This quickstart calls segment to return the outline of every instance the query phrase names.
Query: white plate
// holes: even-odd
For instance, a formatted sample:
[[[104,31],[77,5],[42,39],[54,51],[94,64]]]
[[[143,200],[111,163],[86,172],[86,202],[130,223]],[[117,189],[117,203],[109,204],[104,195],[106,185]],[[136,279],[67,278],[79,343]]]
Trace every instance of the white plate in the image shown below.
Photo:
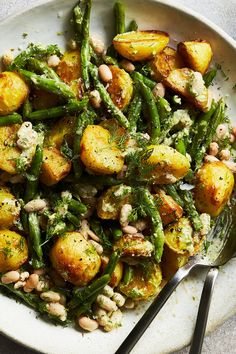
[[[72,328],[66,328],[56,327],[36,318],[35,312],[7,297],[0,296],[0,331],[17,341],[44,353],[59,354],[74,354],[78,353],[95,354],[113,354],[140,317],[143,310],[125,313],[123,327],[108,334],[98,331],[84,335]],[[142,29],[159,29],[169,32],[174,42],[185,39],[202,38],[210,41],[213,48],[215,61],[221,64],[229,79],[225,80],[224,76],[219,73],[217,77],[217,83],[224,95],[228,95],[229,115],[232,118],[236,117],[236,96],[232,89],[235,83],[236,73],[235,57],[236,51],[236,44],[229,36],[216,26],[196,13],[181,7],[177,8],[171,1],[133,0],[126,0],[128,20],[135,18]],[[134,349],[132,353],[149,354],[168,353],[181,348],[189,343],[193,329],[202,285],[201,275],[198,275],[184,282],[178,288]],[[1,40],[0,45],[0,54],[11,48],[23,48],[30,42],[40,42],[44,44],[57,43],[63,47],[65,43],[64,36],[58,36],[57,33],[65,30],[69,21],[70,11],[76,1],[70,0],[53,0],[28,11],[16,15],[8,19],[0,25]],[[236,312],[236,260],[233,260],[221,270],[216,286],[211,307],[208,330],[212,330]],[[106,0],[94,0],[91,25],[93,33],[109,40],[112,38],[113,29],[112,1]],[[26,32],[29,34],[24,40],[22,34]],[[69,32],[66,37],[70,37]]]

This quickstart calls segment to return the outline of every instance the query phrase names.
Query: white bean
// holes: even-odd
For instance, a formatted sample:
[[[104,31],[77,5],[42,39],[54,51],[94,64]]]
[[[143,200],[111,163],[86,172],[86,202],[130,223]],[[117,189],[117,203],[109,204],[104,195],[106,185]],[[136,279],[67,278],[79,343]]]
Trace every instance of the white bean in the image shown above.
[[[97,329],[98,327],[98,323],[97,321],[85,316],[78,318],[78,323],[81,328],[87,331],[91,332]]]
[[[110,69],[106,64],[103,64],[99,66],[98,71],[100,79],[104,82],[107,83],[112,80],[112,73]]]
[[[144,220],[139,220],[135,222],[134,221],[133,225],[138,231],[142,231],[147,228],[147,222]]]
[[[222,124],[218,125],[218,126],[216,130],[216,135],[220,140],[225,138],[228,137],[229,133],[228,131],[228,127],[226,125]]]
[[[121,225],[123,225],[123,227],[128,225],[128,219],[132,211],[132,206],[129,204],[124,204],[121,208],[120,212],[120,216],[119,220]]]
[[[14,288],[17,289],[24,287],[26,283],[25,281],[18,281],[14,284]]]
[[[210,155],[206,155],[204,158],[204,161],[207,162],[213,162],[220,161],[214,156]]]
[[[47,303],[46,306],[48,313],[55,316],[60,318],[61,321],[65,321],[67,317],[67,315],[65,307],[59,303]]]
[[[98,294],[96,301],[99,306],[105,310],[111,312],[111,311],[115,311],[117,310],[117,306],[115,302],[106,296],[101,294],[99,296]]]
[[[109,317],[106,311],[100,308],[98,308],[95,312],[98,324],[101,326],[105,326],[108,322],[109,321]]]
[[[161,83],[157,83],[153,89],[152,92],[155,98],[162,97],[166,96],[165,95],[165,88],[163,84]]]
[[[100,242],[100,239],[92,230],[88,229],[87,232],[88,236],[90,236],[94,241],[99,242]]]
[[[19,272],[15,271],[10,271],[6,273],[1,277],[1,280],[4,285],[5,284],[15,283],[15,282],[19,281],[20,277],[20,276]]]
[[[209,147],[209,155],[215,156],[217,155],[219,150],[219,146],[218,143],[214,142],[212,142]]]
[[[30,275],[29,272],[25,271],[25,272],[20,273],[20,280],[23,281],[24,281],[29,278]]]
[[[128,225],[124,227],[123,226],[122,230],[124,233],[132,235],[132,234],[136,234],[138,231],[134,226]]]
[[[94,91],[91,91],[89,95],[91,104],[92,104],[94,108],[100,108],[101,106],[102,100],[100,95],[98,91],[96,90],[92,90]]]
[[[28,279],[24,287],[24,291],[28,293],[28,292],[32,292],[37,287],[39,280],[39,276],[36,274],[31,274]]]
[[[106,296],[110,298],[111,297],[114,295],[114,292],[112,287],[108,285],[106,285],[103,289],[103,294]]]
[[[40,298],[45,301],[48,302],[59,302],[61,297],[60,298],[60,294],[56,292],[52,291],[46,291],[48,292],[44,292],[40,294]]]
[[[125,302],[125,308],[129,309],[133,309],[135,305],[134,301],[130,298],[127,298]]]
[[[123,59],[120,63],[121,67],[126,71],[129,72],[129,73],[134,71],[135,69],[135,67],[133,63],[125,59]]]
[[[235,141],[235,135],[234,134],[230,134],[230,142],[232,145]]]
[[[93,246],[96,250],[99,255],[101,255],[103,253],[103,249],[102,245],[101,245],[97,242],[93,240],[89,240],[89,241]]]
[[[230,161],[222,160],[223,163],[234,173],[236,173],[236,163],[232,161]]]
[[[46,203],[45,200],[41,199],[36,199],[29,201],[24,207],[25,211],[29,213],[32,212],[36,212],[41,211],[46,207]]]
[[[103,41],[100,38],[92,36],[90,39],[90,43],[96,54],[104,54],[105,50],[105,46]]]
[[[116,310],[118,311],[113,312],[110,318],[109,319],[108,323],[104,326],[104,330],[108,332],[111,331],[111,330],[121,326],[122,322],[122,312],[120,310]]]
[[[49,283],[48,281],[40,280],[37,285],[36,287],[36,291],[40,292],[47,291],[45,290],[49,288]]]
[[[229,160],[231,155],[230,150],[226,149],[224,149],[220,151],[219,155],[221,160]]]
[[[116,303],[118,307],[122,307],[125,303],[125,297],[119,293],[115,292],[113,296],[112,295],[112,300],[116,302],[114,303]]]
[[[58,66],[60,62],[60,58],[56,55],[51,55],[48,59],[48,60],[47,62],[49,67],[56,67]]]

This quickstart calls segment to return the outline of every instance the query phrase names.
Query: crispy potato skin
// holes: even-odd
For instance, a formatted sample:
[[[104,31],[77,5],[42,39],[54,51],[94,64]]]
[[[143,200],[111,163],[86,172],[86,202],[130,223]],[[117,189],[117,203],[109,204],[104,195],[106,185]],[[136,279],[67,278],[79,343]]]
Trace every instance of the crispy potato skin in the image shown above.
[[[0,230],[0,272],[6,272],[12,270],[16,270],[27,261],[28,257],[28,249],[26,241],[24,237],[17,233],[6,229],[4,230]]]
[[[115,220],[119,218],[120,211],[122,206],[125,204],[129,203],[131,200],[131,188],[128,186],[122,185],[118,185],[120,186],[113,186],[106,190],[101,196],[98,201],[97,208],[97,212],[98,216],[102,219],[110,219]]]
[[[29,92],[29,89],[27,85],[23,80],[17,73],[4,71],[6,72],[0,73],[0,116],[7,115],[17,110],[23,103],[27,97]]]
[[[169,41],[169,36],[167,33],[159,31],[134,31],[132,32],[127,32],[122,34],[118,34],[113,40],[113,44],[118,53],[124,57],[132,61],[137,61],[148,60],[152,58],[166,47]]]
[[[16,168],[15,159],[19,157],[21,153],[21,150],[16,146],[17,136],[17,131],[19,130],[20,126],[19,124],[12,124],[14,125],[0,127],[0,169],[9,173],[10,174],[16,174]]]
[[[234,178],[233,174],[229,169],[229,168],[219,161],[215,161],[217,162],[206,163],[203,165],[196,175],[197,181],[194,191],[195,203],[197,208],[199,212],[209,213],[212,217],[219,215],[222,210],[229,199],[232,193],[234,185]]]
[[[0,187],[0,229],[6,229],[11,228],[14,224],[14,222],[18,219],[20,212],[19,204],[18,203],[15,198],[10,192],[8,188],[4,187]]]
[[[125,295],[137,301],[146,300],[152,297],[158,293],[161,289],[162,274],[160,266],[153,262],[147,262],[144,267],[141,264],[133,267],[133,276],[131,280],[127,285],[121,282],[119,286],[119,290]]]
[[[171,147],[164,145],[151,145],[146,149],[153,150],[151,156],[146,160],[146,164],[156,166],[150,173],[152,178],[153,176],[156,184],[166,184],[173,183],[172,177],[178,180],[184,177],[188,173],[190,166],[189,160],[185,156],[181,154],[176,150]]]
[[[172,278],[172,276],[176,273],[178,269],[185,265],[188,261],[189,257],[188,253],[180,255],[175,252],[166,245],[165,245],[162,259],[161,263],[162,273],[163,273],[163,277],[168,280]]]
[[[67,175],[70,171],[71,167],[71,161],[70,161],[62,155],[58,149],[54,148],[44,148],[43,151],[43,161],[41,170],[40,181],[46,185],[51,186],[57,183],[62,179],[67,176]]]
[[[185,67],[182,59],[178,52],[174,49],[170,47],[166,47],[166,48],[155,56],[150,62],[150,64],[152,71],[153,78],[158,81],[159,81],[168,76],[172,70]]]
[[[124,270],[123,262],[119,261],[115,267],[114,271],[111,276],[111,281],[110,279],[109,285],[112,287],[117,287],[119,284],[122,278],[123,274],[123,268]],[[109,258],[106,256],[102,256],[101,259],[102,262],[101,267],[101,268],[102,273],[105,269],[107,264],[108,264]]]
[[[110,65],[109,67],[112,73],[112,80],[108,84],[107,90],[110,95],[113,102],[118,108],[122,110],[123,109],[129,104],[132,97],[133,91],[133,83],[131,78],[129,74],[124,70],[114,65]]]
[[[73,137],[74,129],[75,117],[72,117],[68,116],[70,117],[65,117],[60,119],[57,123],[53,125],[51,129],[45,139],[45,145],[49,147],[54,147],[58,149],[62,146],[63,141],[65,138],[69,146],[73,146]]]
[[[153,250],[154,252],[154,247],[152,243],[144,238],[139,236],[131,235],[126,234],[119,238],[115,243],[113,247],[114,251],[118,250],[119,251],[120,251],[122,256],[126,258],[141,257],[151,257]]]
[[[195,72],[191,69],[187,68],[182,68],[180,69],[176,69],[171,71],[169,75],[169,76],[164,79],[164,84],[178,94],[182,95],[185,98],[193,104],[199,109],[204,111],[208,109],[208,91],[206,87],[205,86],[200,96],[196,96],[191,93],[189,87],[192,78]]]
[[[183,213],[183,210],[181,206],[177,203],[175,201],[172,197],[166,194],[163,190],[159,190],[154,196],[157,201],[158,207],[162,221],[164,225],[168,225],[169,223],[173,222],[182,217]]]
[[[165,244],[173,251],[177,254],[180,255],[186,255],[186,254],[190,255],[194,253],[194,248],[193,229],[189,220],[188,218],[182,217],[176,222],[171,224],[164,230],[165,236]]]
[[[112,174],[117,173],[121,171],[124,163],[124,158],[123,158],[121,150],[117,147],[116,143],[112,141],[110,132],[102,127],[97,125],[88,125],[84,131],[81,141],[81,159],[85,166],[94,172],[100,174]]]
[[[212,49],[210,43],[204,40],[195,40],[191,41],[187,41],[181,42],[178,45],[177,50],[184,60],[184,61],[188,67],[203,74],[205,73],[209,66],[212,59],[213,54]]]
[[[75,285],[79,286],[83,286],[87,284],[95,277],[99,270],[101,263],[100,257],[97,253],[93,246],[78,232],[68,232],[63,236],[59,237],[53,246],[50,253],[50,257],[52,264],[54,268],[65,280],[70,282]]]

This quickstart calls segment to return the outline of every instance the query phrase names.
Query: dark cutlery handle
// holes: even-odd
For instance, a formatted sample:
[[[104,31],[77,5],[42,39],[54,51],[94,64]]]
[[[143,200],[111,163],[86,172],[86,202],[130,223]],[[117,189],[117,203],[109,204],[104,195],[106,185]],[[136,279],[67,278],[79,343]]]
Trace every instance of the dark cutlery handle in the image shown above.
[[[162,290],[154,300],[147,310],[124,341],[118,349],[115,354],[128,354],[132,349],[135,345],[159,312],[171,295],[178,285],[189,273],[197,265],[195,260],[190,260],[184,267],[180,268],[170,281],[166,284]]]
[[[200,354],[202,350],[203,341],[204,339],[205,333],[208,317],[210,305],[213,292],[214,286],[218,273],[218,268],[211,268],[208,273],[205,280],[203,289],[202,291],[200,303],[197,316],[196,324],[190,349],[189,354]]]

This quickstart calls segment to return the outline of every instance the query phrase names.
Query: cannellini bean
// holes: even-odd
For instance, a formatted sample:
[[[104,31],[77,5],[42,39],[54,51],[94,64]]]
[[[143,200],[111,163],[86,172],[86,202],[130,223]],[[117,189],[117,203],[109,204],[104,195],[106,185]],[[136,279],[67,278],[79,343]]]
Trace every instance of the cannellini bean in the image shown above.
[[[125,302],[125,308],[129,309],[133,309],[135,305],[134,301],[130,298],[127,298]]]
[[[89,97],[90,97],[90,101],[94,108],[100,108],[101,106],[101,104],[102,100],[100,95],[98,91],[96,90],[94,90],[90,92]]]
[[[24,287],[26,283],[25,281],[18,281],[14,284],[14,288],[17,289]]]
[[[39,280],[39,281],[36,287],[36,291],[38,292],[42,292],[47,290],[48,288],[49,290],[49,281],[43,280]]]
[[[36,199],[29,201],[24,207],[25,211],[29,213],[32,212],[44,211],[42,210],[45,209],[46,205],[46,204],[45,200],[41,199]]]
[[[103,64],[99,66],[98,70],[99,76],[102,81],[106,83],[112,80],[112,73],[110,69],[106,64]]]
[[[147,227],[147,222],[144,220],[139,220],[135,222],[134,221],[133,225],[138,231],[142,231],[146,229]]]
[[[48,292],[44,292],[40,294],[40,298],[45,301],[48,302],[59,302],[60,300],[60,294],[56,292],[52,291],[46,291]]]
[[[26,282],[25,286],[24,287],[24,291],[28,293],[28,292],[32,292],[37,287],[39,280],[39,276],[36,274],[31,274]]]
[[[47,62],[49,67],[56,67],[58,66],[60,62],[60,58],[56,55],[51,55],[48,59],[48,60]]]
[[[161,83],[157,83],[153,89],[152,92],[154,96],[154,97],[158,98],[159,97],[164,97],[165,95],[165,88],[163,84]]]
[[[118,311],[113,312],[110,318],[109,319],[108,323],[104,326],[104,330],[108,332],[111,331],[111,330],[121,326],[122,320],[122,312],[120,310],[116,310]]]
[[[224,149],[220,151],[219,155],[221,160],[229,160],[231,155],[230,150],[226,149]]]
[[[1,280],[4,285],[5,284],[15,283],[15,282],[19,281],[20,277],[20,276],[19,272],[15,271],[10,271],[6,273],[1,277]]]
[[[110,298],[111,297],[114,295],[114,292],[112,287],[108,285],[106,285],[103,290],[103,294],[108,297]]]
[[[87,232],[88,236],[90,236],[94,241],[99,242],[100,242],[100,239],[92,230],[88,229]]]
[[[96,317],[97,321],[100,326],[104,326],[108,323],[109,319],[109,317],[106,311],[100,308],[98,308],[95,312]]]
[[[99,306],[105,310],[111,312],[111,311],[115,311],[117,310],[117,306],[115,302],[108,297],[104,295],[100,294],[99,296],[98,294],[96,301]]]
[[[234,173],[236,173],[236,163],[232,161],[230,161],[222,160],[223,163]]]
[[[119,222],[120,220],[120,224],[124,227],[128,225],[128,219],[132,211],[132,206],[129,204],[124,204],[121,208]]]
[[[100,38],[92,36],[90,39],[90,43],[96,54],[104,54],[105,50],[105,46],[103,41]]]
[[[122,307],[125,303],[125,297],[119,293],[115,292],[113,296],[112,295],[112,300],[116,302],[114,303],[116,303],[118,307]]]
[[[204,161],[207,162],[211,162],[220,161],[214,156],[210,155],[206,155],[204,158]]]
[[[11,63],[13,61],[13,57],[14,58],[12,53],[10,52],[6,53],[2,56],[2,64],[6,67],[8,67]]]
[[[68,45],[69,49],[74,50],[77,48],[77,44],[75,40],[71,38],[68,42]]]
[[[102,245],[101,245],[97,242],[93,240],[89,240],[89,241],[94,247],[99,255],[101,255],[103,253],[103,249]]]
[[[132,234],[136,234],[138,231],[134,226],[128,225],[124,227],[123,226],[122,230],[124,233],[132,235]]]
[[[230,134],[230,142],[232,145],[235,141],[235,135],[234,134]]]
[[[91,332],[97,329],[98,327],[98,323],[97,321],[85,316],[78,318],[78,325],[83,329],[87,331]]]
[[[67,317],[67,315],[65,307],[59,303],[47,303],[46,306],[48,313],[55,316],[60,318],[61,321],[65,321]]]
[[[135,67],[133,63],[125,59],[123,59],[120,63],[121,67],[126,71],[129,72],[133,72],[135,69]]]
[[[216,130],[216,135],[218,138],[219,139],[223,139],[227,137],[228,137],[229,133],[228,131],[228,127],[226,125],[222,124],[218,125],[218,126]]]
[[[24,281],[29,278],[30,275],[29,272],[25,271],[25,272],[20,273],[20,280],[23,281]]]
[[[209,147],[209,155],[215,156],[217,155],[219,150],[219,146],[218,143],[214,142],[212,142]]]

